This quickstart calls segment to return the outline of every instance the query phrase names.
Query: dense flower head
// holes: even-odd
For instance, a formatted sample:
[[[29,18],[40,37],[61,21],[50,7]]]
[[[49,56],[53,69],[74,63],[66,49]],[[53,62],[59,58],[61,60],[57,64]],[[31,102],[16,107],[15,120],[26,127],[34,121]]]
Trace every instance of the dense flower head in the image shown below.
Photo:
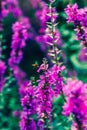
[[[48,77],[46,73],[44,74],[46,75],[41,75],[39,81],[38,79],[38,83],[37,94],[36,94],[38,106],[37,107],[37,111],[39,119],[38,125],[41,126],[39,124],[41,123],[39,123],[42,118],[43,122],[43,123],[40,124],[44,124],[47,119],[51,121],[51,117],[52,117],[51,113],[52,109],[52,102],[54,94],[54,92],[51,86],[48,81]]]
[[[31,85],[30,81],[29,83],[25,88],[25,95],[22,99],[21,97],[21,104],[23,108],[23,113],[22,111],[21,117],[20,126],[21,130],[29,130],[27,129],[34,130],[32,129],[36,130],[36,125],[34,121],[31,117],[34,113],[35,115],[36,109],[36,105],[35,92],[35,88]]]
[[[11,49],[12,47],[11,56],[9,60],[10,67],[11,66],[15,64],[19,64],[21,60],[23,55],[23,51],[22,50],[26,45],[26,41],[29,37],[29,32],[28,31],[30,28],[30,24],[27,18],[23,17],[25,18],[23,18],[19,21],[17,21],[17,22],[13,24],[12,28],[13,32],[12,40]]]
[[[37,100],[37,105],[38,103],[37,108],[37,112],[39,119],[38,124],[40,128],[40,130],[42,130],[45,126],[47,122],[48,124],[48,121],[51,121],[51,117],[52,117],[51,113],[52,109],[52,102],[54,94],[54,89],[53,91],[52,87],[49,82],[48,66],[46,59],[45,60],[44,58],[43,63],[39,68],[38,70],[39,74],[41,71],[42,73],[40,76],[39,80],[37,80],[38,85],[37,86],[36,96]]]
[[[87,18],[87,8],[82,8],[78,10],[79,18],[79,20],[81,24],[83,27],[87,27],[87,22],[86,24]]]
[[[29,30],[31,26],[29,20],[30,19],[25,18],[27,17],[22,17],[21,19],[14,24],[13,23],[12,29],[14,33],[15,31],[14,37],[13,35],[13,39],[17,39],[18,35],[20,37],[18,38],[23,38],[25,40],[29,37],[28,32],[28,28]]]
[[[27,29],[31,28],[30,27],[28,19],[22,19],[22,21],[18,21],[14,24],[13,24],[12,28],[13,32],[16,32],[13,34],[13,38],[12,47],[13,47],[17,48],[15,47],[19,48],[17,47],[23,48],[25,46],[24,41],[25,40],[28,38],[28,34]],[[20,46],[19,43],[19,42],[21,42]]]
[[[5,75],[6,66],[4,61],[0,60],[0,92],[1,92],[3,87],[5,84],[5,80],[4,73]]]
[[[47,74],[46,77],[43,75],[41,75],[39,80],[38,81],[38,90],[37,90],[38,104],[39,104],[38,109],[39,116],[40,118],[43,117],[43,113],[46,112],[49,116],[50,118],[51,111],[50,113],[52,102],[52,97],[54,93],[51,87],[48,82],[46,84],[46,78],[48,78]]]
[[[22,111],[21,115],[20,119],[21,117],[20,124],[20,130],[36,130],[36,125],[35,121],[31,118],[28,118],[27,113],[28,112],[23,112]]]
[[[74,23],[78,21],[79,20],[78,17],[78,5],[77,4],[71,5],[69,4],[65,10],[66,13],[68,17],[67,20],[67,22],[74,22]]]
[[[87,122],[87,84],[85,84],[81,81],[70,79],[68,79],[67,84],[64,86],[63,91],[66,96],[66,102],[63,107],[64,111],[63,114],[67,116],[71,115],[69,114],[74,114],[76,120],[78,120],[82,125],[82,127],[87,127],[83,125],[86,124],[83,122]]]
[[[25,86],[25,96],[21,99],[21,103],[23,107],[24,110],[27,111],[27,112],[29,116],[35,113],[36,109],[36,105],[35,94],[35,89],[31,84],[30,82],[26,88]]]
[[[61,74],[62,72],[65,68],[63,65],[62,67],[57,65],[53,65],[53,67],[49,69],[49,81],[50,85],[56,86],[54,87],[55,95],[58,96],[62,90],[63,86],[63,78]]]
[[[53,98],[54,96],[58,96],[60,93],[62,89],[63,85],[63,76],[62,78],[61,73],[64,69],[64,67],[62,67],[55,65],[51,68],[48,68],[48,65],[46,60],[44,58],[43,63],[44,64],[41,64],[38,70],[39,73],[43,72],[42,73],[40,76],[39,80],[37,80],[38,86],[37,84],[37,89],[36,94],[38,106],[37,104],[37,111],[39,119],[38,124],[41,130],[42,129],[44,125],[45,128],[45,124],[48,122],[46,122],[48,118],[49,123],[51,121],[52,117],[51,113],[52,111],[52,104]]]
[[[68,17],[67,20],[67,22],[71,23],[69,22],[71,22],[75,25],[76,37],[77,35],[76,39],[81,41],[81,45],[85,45],[87,42],[87,21],[86,23],[87,19],[87,8],[82,9],[84,8],[78,9],[78,5],[76,4],[72,5],[68,5],[66,9],[65,10],[65,11]]]

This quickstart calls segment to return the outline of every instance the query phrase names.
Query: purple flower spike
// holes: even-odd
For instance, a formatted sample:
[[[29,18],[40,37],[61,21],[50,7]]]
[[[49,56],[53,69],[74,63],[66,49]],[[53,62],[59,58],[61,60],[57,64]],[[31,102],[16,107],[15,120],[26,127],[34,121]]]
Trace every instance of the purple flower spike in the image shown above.
[[[36,125],[35,121],[31,118],[32,115],[36,113],[36,105],[35,92],[35,88],[31,85],[30,81],[27,87],[25,87],[25,94],[23,98],[21,100],[21,104],[23,108],[23,110],[21,114],[20,127],[21,130],[36,130]]]

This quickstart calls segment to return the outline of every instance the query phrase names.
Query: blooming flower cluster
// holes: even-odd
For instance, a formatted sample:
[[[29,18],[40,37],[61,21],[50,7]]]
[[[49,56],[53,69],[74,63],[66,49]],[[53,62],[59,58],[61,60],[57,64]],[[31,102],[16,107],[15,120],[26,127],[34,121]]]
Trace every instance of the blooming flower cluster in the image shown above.
[[[19,67],[20,66],[18,66],[21,61],[21,60],[23,56],[23,49],[26,45],[26,40],[30,38],[31,36],[31,32],[28,31],[32,28],[31,27],[29,20],[25,17],[22,17],[19,21],[15,22],[12,27],[13,33],[12,39],[11,48],[12,49],[10,53],[10,57],[8,61],[9,62],[9,66],[10,66],[13,72],[14,77],[16,78],[17,82],[20,87],[19,86],[19,91],[22,97],[23,94],[24,96],[24,88],[23,88],[27,83],[29,81],[25,80],[26,74],[23,72],[22,71]]]
[[[66,101],[63,107],[64,111],[63,114],[66,116],[70,116],[70,114],[73,114],[74,115],[74,119],[78,126],[78,129],[80,130],[85,129],[83,130],[87,129],[86,125],[87,119],[87,84],[85,84],[81,81],[70,79],[68,79],[67,84],[64,86],[63,91],[66,96]]]
[[[56,86],[54,88],[55,96],[58,96],[61,92],[63,88],[63,84],[64,86],[63,82],[63,78],[61,74],[65,68],[63,65],[62,67],[57,65],[53,65],[53,67],[48,70],[49,72],[49,82],[51,86]]]
[[[19,6],[18,0],[4,0],[2,1],[1,2],[1,8],[0,17],[0,21],[10,13],[12,13],[15,18],[17,18],[17,21],[13,24],[12,29],[13,33],[12,38],[11,49],[12,49],[10,53],[10,57],[8,61],[9,66],[11,69],[15,78],[16,79],[18,84],[20,87],[19,86],[19,91],[22,97],[24,94],[24,87],[28,82],[28,80],[25,80],[26,74],[18,67],[20,66],[18,66],[21,61],[21,60],[23,56],[23,49],[26,45],[26,40],[27,40],[32,37],[31,28],[30,22],[28,18],[24,16],[23,15],[23,14]]]
[[[43,130],[43,126],[45,127],[47,126],[47,122],[48,123],[48,127],[52,119],[52,114],[51,116],[52,109],[52,105],[53,97],[55,96],[59,97],[57,96],[62,92],[63,82],[63,77],[61,75],[62,70],[63,72],[64,67],[61,67],[56,65],[52,66],[54,67],[48,68],[48,65],[46,59],[44,59],[43,61],[43,65],[42,63],[38,70],[38,72],[42,72],[42,74],[40,76],[39,80],[36,82],[38,82],[36,95],[37,99],[38,108],[37,111],[39,118],[38,124],[41,130],[42,128]],[[48,118],[48,122],[47,121]]]
[[[21,114],[20,126],[21,130],[36,130],[36,125],[34,121],[31,116],[34,114],[35,114],[36,110],[36,100],[34,96],[35,94],[34,88],[35,89],[31,84],[30,81],[27,87],[25,87],[25,95],[21,100],[21,104],[23,108],[23,110]]]
[[[68,17],[67,20],[68,23],[72,22],[76,25],[79,20],[78,11],[78,5],[77,4],[71,5],[69,4],[65,10],[66,13]]]
[[[81,41],[81,45],[86,45],[87,43],[87,30],[86,32],[87,28],[87,22],[86,24],[87,18],[87,8],[82,9],[84,8],[78,9],[78,5],[76,4],[72,5],[68,5],[66,9],[65,10],[66,13],[68,17],[67,20],[68,23],[72,22],[75,26],[76,36],[77,36],[77,40],[80,40]]]
[[[53,97],[59,95],[62,89],[63,85],[63,78],[59,75],[61,71],[63,71],[64,68],[62,66],[62,68],[55,65],[52,68],[48,69],[48,65],[46,59],[44,59],[43,62],[43,64],[41,64],[37,71],[39,73],[43,73],[40,76],[39,80],[37,80],[37,87],[35,88],[32,87],[30,82],[28,86],[24,88],[21,95],[22,95],[21,104],[22,102],[23,111],[21,116],[21,120],[20,125],[21,129],[23,130],[23,128],[27,126],[26,130],[30,128],[30,130],[33,130],[31,129],[35,126],[31,127],[36,123],[32,124],[34,122],[34,120],[33,119],[29,118],[30,119],[30,123],[26,124],[27,120],[29,121],[28,118],[29,117],[34,114],[37,113],[38,115],[38,125],[40,129],[41,130],[43,130],[49,128],[49,126],[52,120],[52,107]],[[20,74],[21,75],[17,77],[19,77],[22,75]],[[32,123],[31,124],[31,119],[32,121]]]
[[[11,46],[12,50],[10,55],[12,56],[10,58],[9,61],[10,66],[17,64],[19,64],[22,58],[23,54],[22,50],[26,45],[25,41],[29,38],[29,35],[28,30],[30,29],[30,25],[28,19],[26,18],[24,18],[19,21],[17,21],[17,22],[13,24],[12,29],[13,31],[12,42]]]
[[[49,76],[47,70],[48,70],[48,66],[46,60],[42,61],[44,62],[40,67],[38,71],[38,72],[43,71],[43,73],[44,74],[40,75],[40,79],[36,82],[38,82],[37,95],[36,94],[37,99],[37,102],[38,106],[37,111],[39,118],[38,124],[40,128],[41,129],[45,129],[42,127],[46,127],[48,122],[47,123],[47,119],[48,121],[50,120],[51,122],[51,118],[52,114],[51,116],[52,106],[52,102],[54,94],[54,92],[50,83],[49,82],[49,78],[48,78]]]
[[[45,127],[47,130],[47,126],[49,126],[51,120],[52,114],[51,116],[52,108],[52,102],[53,98],[55,95],[57,96],[61,93],[63,85],[63,79],[61,75],[62,70],[63,72],[64,67],[60,67],[59,63],[58,62],[58,56],[59,52],[57,46],[59,38],[60,38],[57,30],[56,29],[56,20],[57,16],[56,9],[52,7],[53,0],[51,3],[49,7],[46,5],[42,12],[41,18],[40,16],[42,22],[41,23],[41,27],[40,31],[42,34],[43,35],[39,36],[39,39],[43,39],[44,45],[45,43],[48,48],[49,46],[49,51],[48,53],[52,60],[53,64],[54,64],[52,68],[48,69],[48,65],[45,59],[43,62],[43,63],[38,70],[38,72],[40,72],[42,71],[43,73],[38,81],[37,97],[38,107],[37,114],[38,112],[39,118],[38,124],[40,128],[40,129],[44,129]],[[54,85],[54,90],[53,88]],[[47,120],[48,118],[48,122]]]

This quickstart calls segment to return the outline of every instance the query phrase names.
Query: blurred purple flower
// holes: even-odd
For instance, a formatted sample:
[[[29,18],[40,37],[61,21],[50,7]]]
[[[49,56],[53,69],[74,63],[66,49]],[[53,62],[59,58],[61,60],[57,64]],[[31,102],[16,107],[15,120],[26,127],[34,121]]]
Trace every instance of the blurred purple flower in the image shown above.
[[[81,48],[79,55],[79,60],[82,62],[87,62],[87,47],[83,47],[85,48]]]
[[[66,116],[70,116],[70,114],[73,114],[74,115],[76,120],[75,120],[77,124],[78,122],[82,125],[82,129],[84,126],[87,130],[86,123],[84,122],[87,122],[87,100],[86,102],[87,98],[87,84],[85,84],[81,81],[70,79],[68,79],[67,84],[64,86],[63,91],[66,96],[66,101],[63,107],[64,111],[63,114]]]
[[[21,16],[22,16],[22,12],[20,8],[17,0],[3,0],[2,2],[1,0],[2,10],[2,16],[5,17],[10,13],[11,13],[15,16],[13,17],[17,17],[17,18]]]
[[[19,21],[17,21],[17,22],[13,24],[12,29],[13,31],[12,42],[11,46],[12,50],[10,56],[11,56],[9,60],[9,64],[11,67],[16,64],[19,64],[23,56],[23,54],[22,50],[26,45],[26,41],[29,37],[29,32],[28,31],[30,28],[31,27],[29,22],[27,18],[23,17],[25,18],[23,18]]]
[[[14,117],[20,117],[20,113],[22,113],[18,110],[14,110],[16,111],[12,111],[14,112],[12,113]]]
[[[1,92],[5,84],[5,80],[6,80],[4,76],[6,69],[7,68],[4,61],[0,60],[0,92]]]
[[[73,23],[75,27],[76,35],[77,36],[76,39],[80,41],[81,41],[81,45],[86,45],[87,43],[87,21],[86,23],[87,19],[87,8],[82,9],[84,8],[78,9],[78,5],[76,4],[72,5],[68,5],[66,9],[65,10],[66,13],[68,17],[67,20],[68,23],[72,22]]]
[[[21,115],[20,119],[21,117],[20,124],[20,130],[36,130],[36,125],[35,121],[31,118],[28,118],[27,113],[28,112],[23,112],[22,111]]]

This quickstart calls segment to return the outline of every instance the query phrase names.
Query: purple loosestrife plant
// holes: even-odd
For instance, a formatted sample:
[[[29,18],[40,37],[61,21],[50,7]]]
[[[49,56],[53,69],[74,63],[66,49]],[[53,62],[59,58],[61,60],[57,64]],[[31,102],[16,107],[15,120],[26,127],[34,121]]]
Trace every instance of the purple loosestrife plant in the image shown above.
[[[78,8],[78,5],[77,4],[71,5],[69,4],[65,10],[66,13],[68,17],[67,20],[68,23],[72,22],[73,23],[76,25],[78,24],[76,23],[79,23]]]
[[[55,8],[53,7],[52,6],[52,2],[49,6],[49,9],[46,15],[48,19],[48,21],[46,23],[45,33],[46,37],[46,42],[49,47],[49,51],[48,56],[49,54],[51,58],[53,63],[58,65],[58,56],[59,52],[57,46],[59,38],[59,36],[56,29],[57,24],[56,21],[57,15],[58,15]]]
[[[49,47],[48,54],[50,57],[52,61],[53,65],[53,67],[49,70],[49,74],[50,78],[53,83],[52,85],[56,86],[55,87],[55,93],[58,97],[58,94],[62,93],[63,94],[62,90],[63,84],[63,76],[62,78],[61,73],[64,69],[64,66],[61,66],[61,64],[59,60],[59,53],[62,51],[58,50],[58,45],[57,47],[58,41],[60,44],[60,37],[57,32],[56,25],[57,27],[56,19],[58,15],[55,8],[51,6],[53,6],[53,2],[55,1],[51,1],[50,5],[49,6],[49,12],[47,14],[48,19],[49,19],[51,20],[47,22],[47,26],[46,31],[47,39],[46,43],[47,43]]]
[[[46,59],[43,59],[43,65],[42,63],[38,70],[39,74],[41,71],[42,73],[40,76],[39,80],[37,81],[38,83],[36,95],[37,99],[37,113],[39,118],[38,123],[38,124],[40,128],[40,130],[49,129],[50,129],[49,126],[52,120],[52,113],[51,115],[52,110],[52,106],[53,98],[54,96],[58,96],[62,91],[63,83],[63,77],[62,77],[59,75],[58,74],[65,68],[61,67],[60,67],[56,65],[55,64],[52,68],[48,68],[48,65]],[[54,85],[54,89],[53,87]]]
[[[53,65],[54,66],[49,69],[48,70],[48,65],[45,59],[44,59],[43,63],[38,70],[38,72],[40,72],[42,71],[43,73],[38,81],[37,97],[38,103],[38,107],[37,111],[39,118],[38,124],[41,130],[44,130],[49,128],[49,124],[51,123],[52,115],[51,116],[52,108],[52,104],[53,98],[54,96],[58,96],[61,92],[63,96],[62,86],[63,88],[63,77],[61,75],[62,70],[63,72],[64,67],[61,67],[59,61],[58,55],[60,52],[57,47],[58,42],[59,38],[59,36],[57,32],[56,26],[57,26],[56,20],[57,16],[56,10],[53,6],[52,8],[53,1],[52,0],[49,7],[46,7],[47,11],[44,10],[45,12],[44,16],[42,17],[44,21],[44,25],[42,31],[44,32],[45,40],[44,40],[49,48],[49,52],[48,53],[52,60]],[[53,88],[54,85],[54,90]],[[43,25],[43,22],[42,23]]]
[[[55,86],[54,87],[55,96],[58,97],[61,92],[62,94],[62,89],[64,85],[63,81],[63,77],[62,77],[61,73],[65,68],[63,65],[62,67],[57,65],[53,65],[53,67],[48,70],[49,72],[48,71],[49,77],[49,82],[51,86]]]
[[[19,64],[21,60],[23,55],[23,51],[22,50],[26,45],[26,41],[29,37],[29,35],[28,31],[30,28],[30,24],[27,18],[23,17],[25,18],[20,19],[20,21],[17,21],[17,22],[13,24],[12,29],[13,31],[12,42],[11,46],[12,50],[10,55],[9,64],[12,68],[13,65],[15,65]]]
[[[52,104],[54,93],[54,92],[51,85],[49,80],[48,69],[48,65],[46,59],[43,59],[43,64],[39,67],[38,72],[39,72],[43,71],[41,72],[44,74],[40,75],[40,79],[36,82],[38,82],[37,94],[36,94],[38,106],[37,104],[37,111],[39,119],[38,121],[38,125],[40,128],[40,130],[50,129],[49,128],[50,122],[52,119],[51,110],[52,112]]]
[[[68,79],[67,84],[64,86],[63,91],[66,96],[66,101],[63,107],[64,111],[63,114],[66,116],[71,116],[69,115],[73,114],[73,118],[74,122],[75,122],[73,125],[75,126],[75,125],[74,124],[77,123],[76,124],[77,129],[80,130],[86,130],[87,128],[86,124],[87,120],[87,84],[85,84],[81,81],[70,79]]]
[[[40,22],[41,20],[40,25],[40,30],[39,31],[40,35],[36,37],[37,42],[41,44],[40,45],[43,51],[44,49],[46,52],[49,47],[49,45],[52,41],[52,39],[48,36],[50,32],[51,31],[47,29],[47,22],[50,22],[51,21],[51,17],[50,17],[47,15],[45,15],[50,13],[50,10],[46,3],[43,3],[42,1],[42,6],[43,4],[42,9],[38,10],[36,13],[37,19],[38,17]],[[58,31],[56,27],[55,32],[55,39],[56,41],[58,37],[58,42],[56,42],[56,44],[57,46],[62,43],[61,37],[59,32]],[[52,9],[53,12],[52,12],[55,18],[55,21],[57,17],[57,13],[55,8]]]
[[[46,51],[47,47],[47,45],[45,41],[45,35],[46,23],[48,19],[47,19],[46,15],[48,11],[48,7],[46,3],[42,2],[39,4],[41,5],[41,9],[37,10],[36,12],[36,16],[40,22],[39,36],[36,37],[36,40],[39,44],[40,42],[41,49],[44,51]],[[43,7],[44,7],[44,8],[43,9]],[[43,43],[43,41],[44,41],[44,42]]]
[[[54,4],[55,0],[49,0],[50,2],[49,7],[44,1],[40,0],[36,0],[34,4],[33,6],[33,4],[34,0],[31,1],[32,6],[36,9],[37,9],[36,16],[39,17],[40,21],[40,31],[39,29],[40,35],[35,39],[42,44],[42,49],[47,51],[48,50],[47,54],[48,54],[52,62],[52,67],[51,65],[50,69],[46,59],[44,58],[42,63],[39,67],[37,71],[40,75],[39,80],[37,80],[36,85],[31,85],[33,84],[24,78],[26,78],[26,74],[19,68],[19,65],[23,56],[23,49],[26,45],[26,40],[27,40],[32,37],[32,34],[30,33],[31,27],[30,23],[26,17],[24,17],[18,5],[18,1],[16,0],[3,0],[1,4],[2,4],[2,11],[0,15],[0,22],[2,22],[2,19],[10,13],[12,13],[17,19],[17,21],[13,24],[12,29],[13,33],[12,38],[11,48],[11,52],[9,60],[9,65],[18,84],[20,88],[19,87],[19,92],[21,96],[21,105],[23,109],[24,110],[20,113],[19,114],[16,110],[14,113],[15,117],[16,116],[21,114],[20,119],[20,130],[37,130],[37,126],[36,123],[33,118],[34,115],[38,114],[38,125],[40,130],[49,130],[51,129],[52,117],[52,109],[53,97],[57,97],[61,94],[65,102],[63,108],[63,114],[68,117],[72,115],[72,125],[71,129],[74,130],[87,130],[86,123],[87,125],[87,84],[85,84],[81,81],[69,79],[68,80],[66,85],[64,85],[64,79],[62,75],[62,71],[63,71],[65,67],[61,65],[59,58],[60,51],[57,46],[61,43],[60,35],[57,29],[57,24],[56,20],[58,15],[55,8],[53,2]],[[68,16],[68,23],[72,22],[75,26],[76,36],[77,34],[77,40],[81,40],[82,44],[82,45],[86,46],[87,42],[87,22],[86,24],[87,18],[87,8],[83,9],[78,9],[78,4],[73,4],[75,5],[68,5],[65,11]],[[0,90],[1,92],[3,85],[4,87],[5,82],[4,73],[5,75],[6,66],[3,60],[2,59],[2,52],[1,41],[0,44]],[[85,57],[80,56],[81,60],[85,59]],[[38,10],[38,2],[39,2],[40,10]],[[1,29],[2,29],[2,25],[0,24]]]
[[[61,71],[65,68],[59,66],[58,62],[58,58],[57,57],[59,53],[58,49],[57,49],[56,45],[58,41],[59,37],[56,32],[54,28],[55,24],[54,26],[55,23],[56,25],[55,20],[57,16],[57,12],[56,14],[55,9],[50,6],[50,8],[48,8],[48,12],[46,16],[45,17],[47,16],[47,19],[50,19],[49,26],[48,23],[46,21],[44,31],[46,30],[45,34],[47,38],[46,43],[50,48],[53,48],[49,51],[49,55],[52,57],[52,61],[54,64],[52,68],[48,69],[48,66],[46,60],[44,60],[44,62],[40,67],[38,70],[39,72],[42,71],[43,71],[43,73],[40,77],[39,81],[38,82],[37,97],[38,103],[38,105],[39,103],[37,112],[39,116],[39,119],[38,124],[41,130],[46,129],[48,129],[52,118],[51,111],[52,113],[52,106],[53,96],[57,95],[57,96],[59,95],[61,90],[62,90],[63,83],[63,79],[60,75]],[[52,88],[53,84],[55,87],[55,89]],[[47,28],[46,26],[47,24]],[[49,40],[50,38],[50,42]],[[47,120],[48,118],[48,122]]]
[[[19,63],[20,65],[21,60],[23,57],[23,49],[26,45],[26,40],[30,39],[34,36],[33,35],[31,31],[31,27],[32,29],[29,19],[27,17],[23,16],[23,14],[19,6],[18,1],[19,0],[5,0],[1,2],[2,6],[2,16],[3,18],[9,14],[10,13],[14,14],[13,15],[17,20],[12,26],[13,35],[12,36],[11,48],[10,57],[8,61],[8,63],[12,71],[14,76],[17,81],[18,85],[20,86],[19,91],[21,96],[25,95],[24,94],[24,86],[26,86],[28,82],[29,81],[24,78],[26,78],[26,74],[19,68]],[[8,13],[5,13],[6,12]]]
[[[36,105],[35,90],[36,88],[30,84],[32,83],[30,81],[29,83],[26,88],[26,85],[25,88],[25,95],[22,99],[21,97],[21,104],[23,108],[23,110],[21,114],[20,127],[21,130],[36,130],[36,124],[32,117],[32,114],[33,116],[36,112]]]
[[[20,66],[18,66],[21,61],[21,60],[23,56],[23,49],[26,45],[26,41],[29,37],[28,29],[30,29],[30,24],[27,18],[23,17],[25,18],[22,17],[20,20],[13,24],[12,28],[13,32],[11,47],[12,49],[10,55],[10,57],[8,61],[9,65],[13,72],[13,74],[16,79],[19,86],[20,86],[19,91],[22,96],[23,94],[24,89],[23,87],[27,84],[27,80],[25,80],[26,75],[25,74],[19,67]]]
[[[26,39],[27,41],[30,37],[31,39],[31,34],[30,29],[31,31],[31,26],[29,21],[26,17],[22,17],[18,20],[20,21],[15,22],[12,27],[13,33],[12,38],[11,49],[12,49],[10,53],[10,57],[8,61],[10,67],[12,71],[14,76],[16,79],[19,86],[19,91],[21,96],[25,95],[24,94],[24,86],[26,86],[28,82],[28,80],[26,80],[26,74],[20,69],[18,65],[19,65],[23,56],[23,49],[26,45]]]
[[[59,75],[58,75],[62,70],[63,72],[64,67],[62,67],[55,65],[51,68],[48,68],[48,65],[46,59],[43,59],[43,65],[42,63],[38,70],[38,72],[42,72],[41,76],[40,74],[40,79],[36,82],[38,82],[37,95],[36,93],[37,101],[38,105],[37,106],[38,110],[37,108],[38,118],[39,116],[38,124],[40,128],[40,130],[50,129],[49,127],[52,120],[52,113],[51,115],[52,110],[52,106],[53,98],[54,96],[58,96],[62,91],[63,83],[63,77],[62,77]],[[53,87],[54,85],[54,89]]]
[[[76,4],[73,5],[68,5],[66,9],[65,10],[66,13],[68,17],[67,20],[68,23],[72,22],[74,24],[77,38],[77,40],[81,41],[81,45],[82,45],[86,46],[87,44],[87,30],[86,32],[87,28],[87,22],[86,24],[87,18],[87,8],[82,9],[84,8],[78,9],[78,5]]]

